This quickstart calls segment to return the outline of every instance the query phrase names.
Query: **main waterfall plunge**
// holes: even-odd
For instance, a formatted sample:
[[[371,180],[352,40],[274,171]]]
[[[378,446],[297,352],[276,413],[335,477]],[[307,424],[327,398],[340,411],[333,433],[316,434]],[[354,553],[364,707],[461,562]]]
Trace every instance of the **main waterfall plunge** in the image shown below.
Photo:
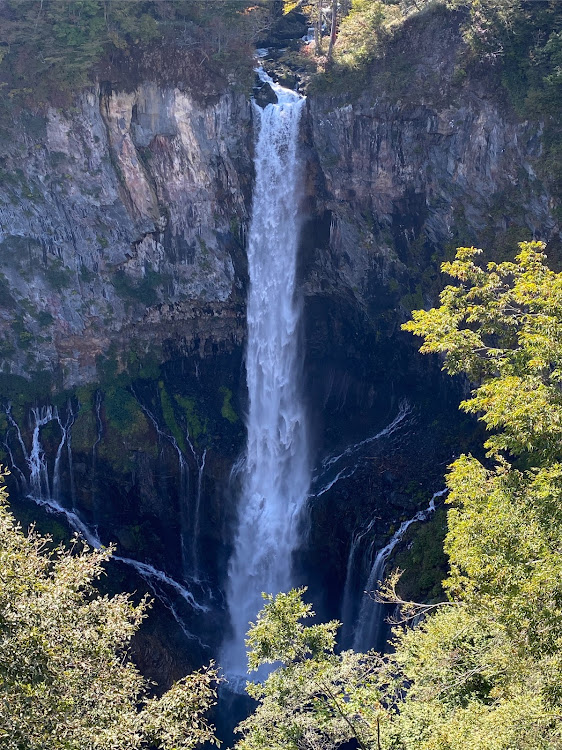
[[[299,518],[309,490],[310,476],[306,420],[300,385],[299,331],[300,307],[295,294],[296,263],[300,229],[301,171],[297,156],[299,124],[305,99],[296,93],[276,85],[262,72],[261,79],[270,83],[279,101],[262,109],[254,103],[254,111],[260,125],[255,155],[256,178],[248,243],[249,274],[247,372],[249,403],[247,450],[243,467],[235,549],[229,568],[228,601],[233,633],[224,648],[222,662],[228,675],[246,675],[245,636],[249,621],[254,620],[263,603],[261,592],[276,593],[291,587],[291,558],[298,541]]]

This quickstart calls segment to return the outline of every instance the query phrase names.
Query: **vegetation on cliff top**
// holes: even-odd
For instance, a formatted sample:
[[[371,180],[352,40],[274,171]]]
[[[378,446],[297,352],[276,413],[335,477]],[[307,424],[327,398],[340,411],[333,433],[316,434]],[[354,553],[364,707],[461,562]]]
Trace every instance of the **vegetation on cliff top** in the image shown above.
[[[545,0],[391,0],[352,0],[347,13],[340,21],[332,63],[316,83],[324,88],[334,87],[349,92],[349,75],[368,87],[370,63],[393,53],[391,42],[407,22],[417,18],[429,20],[434,10],[458,11],[462,20],[462,32],[467,48],[459,62],[457,83],[461,83],[469,68],[481,75],[484,69],[497,75],[509,94],[512,102],[522,113],[556,115],[562,102],[562,10],[559,3]],[[424,66],[424,60],[413,47],[408,64]],[[442,25],[454,24],[454,15],[445,13],[441,18]],[[308,3],[309,11],[314,16],[316,3]],[[326,64],[326,58],[321,55],[319,59],[321,66]],[[399,64],[399,59],[388,62]]]
[[[16,102],[35,106],[39,103],[69,104],[75,92],[101,79],[125,89],[145,77],[188,87],[196,96],[212,93],[234,79],[249,87],[254,43],[263,36],[284,4],[271,0],[101,0],[5,0],[0,6],[0,87],[4,107]],[[414,45],[394,50],[394,42],[408,23],[418,18],[422,24],[436,10],[446,11],[440,20],[444,27],[461,19],[466,49],[457,62],[453,84],[461,87],[466,78],[488,76],[492,90],[498,81],[521,116],[546,119],[545,143],[548,166],[543,170],[556,195],[562,194],[562,137],[558,115],[562,101],[562,4],[547,0],[348,0],[339,4],[337,41],[328,59],[326,55],[327,40],[314,56],[312,46],[288,53],[293,63],[313,74],[312,90],[356,95],[376,82],[379,89],[401,91],[412,77],[412,70],[423,64]],[[306,0],[298,5],[313,20],[318,19],[318,0]],[[388,72],[372,77],[372,63],[383,60]],[[285,3],[286,11],[295,3]]]
[[[4,99],[33,103],[68,104],[72,95],[97,79],[117,81],[123,86],[145,73],[157,78],[169,78],[172,83],[182,82],[187,87],[206,89],[209,81],[233,71],[243,78],[251,67],[251,46],[256,34],[266,25],[270,8],[266,0],[250,3],[243,0],[214,0],[208,3],[197,0],[5,0],[0,6],[1,37],[0,42],[0,83]],[[207,86],[202,86],[202,70],[207,81]]]
[[[402,601],[396,593],[397,575],[392,576],[381,593],[382,599],[400,604],[403,624],[394,628],[394,653],[383,658],[375,654],[334,653],[335,622],[307,627],[300,621],[312,614],[297,591],[269,599],[248,636],[251,668],[278,660],[282,663],[262,685],[251,684],[248,691],[260,701],[256,712],[240,725],[239,750],[317,748],[336,748],[350,739],[362,748],[438,750],[557,750],[562,748],[562,453],[560,445],[562,360],[562,277],[547,268],[542,243],[522,243],[515,263],[477,265],[478,249],[460,247],[455,260],[442,268],[458,282],[442,291],[440,308],[416,311],[406,329],[426,339],[421,351],[444,355],[444,368],[452,374],[465,373],[479,384],[461,408],[479,414],[492,433],[486,444],[489,462],[465,454],[451,465],[447,479],[450,506],[445,546],[451,570],[445,581],[447,601],[427,606]],[[405,627],[417,615],[425,616],[417,627]]]

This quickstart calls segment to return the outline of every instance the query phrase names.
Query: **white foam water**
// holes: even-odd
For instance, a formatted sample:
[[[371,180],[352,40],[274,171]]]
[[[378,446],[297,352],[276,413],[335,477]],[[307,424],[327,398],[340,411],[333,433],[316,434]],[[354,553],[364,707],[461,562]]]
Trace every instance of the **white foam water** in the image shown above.
[[[262,592],[274,593],[291,588],[291,558],[299,540],[299,519],[308,494],[310,475],[306,418],[301,389],[301,364],[299,348],[300,305],[295,292],[297,253],[301,225],[300,212],[302,174],[298,158],[299,125],[305,101],[303,97],[274,83],[263,71],[258,71],[261,79],[271,85],[278,100],[262,109],[254,103],[254,113],[259,125],[255,156],[256,178],[248,243],[250,287],[247,307],[248,337],[246,361],[249,402],[247,449],[245,460],[240,466],[242,487],[234,552],[230,562],[227,595],[233,635],[224,645],[221,660],[226,673],[234,678],[246,674],[245,633],[263,605]]]

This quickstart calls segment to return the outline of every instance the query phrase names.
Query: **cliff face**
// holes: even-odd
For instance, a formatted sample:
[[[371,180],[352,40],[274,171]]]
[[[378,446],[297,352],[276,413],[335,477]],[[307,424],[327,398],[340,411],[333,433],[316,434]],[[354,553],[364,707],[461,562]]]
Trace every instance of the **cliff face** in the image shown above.
[[[34,370],[59,371],[64,388],[96,380],[95,360],[112,346],[118,358],[124,356],[134,341],[141,352],[171,339],[179,348],[197,348],[203,354],[214,347],[227,348],[243,339],[242,289],[245,275],[242,242],[251,184],[251,108],[244,95],[228,92],[206,107],[176,89],[160,89],[148,82],[127,95],[102,89],[84,94],[70,113],[50,109],[47,116],[23,116],[11,137],[2,143],[3,183],[0,194],[0,225],[4,292],[10,299],[2,317],[2,344],[10,373],[26,374]]]
[[[561,231],[553,217],[555,202],[539,174],[544,172],[541,122],[520,121],[504,100],[496,80],[489,73],[470,76],[463,66],[466,50],[459,27],[461,19],[441,8],[406,22],[403,30],[371,67],[368,85],[352,103],[325,94],[310,97],[311,141],[323,180],[316,194],[317,206],[331,214],[329,246],[332,252],[331,267],[337,269],[338,283],[365,290],[369,269],[378,262],[407,268],[410,276],[443,258],[454,244],[476,243],[497,253],[514,254],[517,239],[535,238],[554,241],[558,252]]]
[[[96,381],[96,358],[111,350],[120,362],[134,343],[140,355],[167,342],[179,350],[206,353],[239,345],[243,338],[246,271],[244,243],[252,187],[252,114],[247,96],[232,89],[204,103],[179,90],[144,82],[130,93],[112,91],[108,83],[83,95],[70,111],[50,110],[46,116],[23,113],[0,141],[0,247],[3,257],[0,331],[3,371],[26,375],[37,370],[57,371],[59,388]],[[428,303],[436,290],[438,263],[458,244],[474,243],[511,253],[518,238],[561,238],[552,214],[553,201],[540,177],[542,124],[517,120],[485,78],[468,78],[462,67],[463,46],[457,18],[440,9],[406,24],[383,58],[374,62],[364,92],[351,102],[325,92],[309,96],[306,135],[309,221],[303,244],[302,276],[306,296],[346,299],[362,314],[394,307],[404,317],[412,306]]]
[[[225,580],[235,514],[229,471],[243,448],[245,299],[247,282],[245,239],[252,191],[252,107],[247,97],[233,89],[203,104],[181,91],[145,82],[128,94],[103,85],[82,95],[72,110],[19,115],[15,129],[0,133],[0,251],[0,339],[2,410],[13,408],[0,422],[8,448],[2,459],[18,466],[21,494],[30,489],[33,428],[47,458],[48,491],[98,531],[103,542],[117,541],[120,555],[143,560],[184,581],[196,573],[198,595],[206,598],[204,579],[216,593]],[[299,272],[304,299],[305,370],[317,467],[312,492],[308,535],[295,563],[323,614],[339,617],[343,588],[358,599],[363,589],[362,570],[352,568],[351,539],[376,517],[365,540],[377,549],[398,519],[408,518],[441,487],[444,469],[459,448],[470,449],[474,426],[456,415],[462,383],[446,382],[435,359],[421,359],[411,338],[399,330],[412,308],[433,304],[442,285],[438,265],[459,245],[478,244],[512,256],[516,241],[533,237],[560,242],[551,197],[541,177],[541,124],[519,121],[484,78],[462,75],[463,47],[457,21],[444,23],[438,12],[406,25],[385,57],[374,63],[368,85],[353,101],[326,93],[311,94],[303,127],[303,156],[307,163],[307,201]],[[215,648],[226,625],[224,607],[217,599],[193,626]],[[54,399],[59,410],[39,428],[36,406]],[[152,665],[155,676],[174,673],[169,656],[159,655],[164,666]],[[154,648],[146,646],[140,659],[149,663]]]
[[[315,552],[302,563],[309,576],[313,569],[320,580],[315,600],[339,579],[341,588],[351,575],[348,565],[349,539],[365,526],[365,519],[380,518],[374,527],[381,546],[391,523],[408,516],[430,488],[441,489],[445,468],[461,447],[469,450],[472,427],[455,412],[465,384],[452,382],[440,374],[437,360],[419,357],[416,341],[399,330],[413,308],[431,306],[446,280],[439,272],[440,262],[452,259],[456,246],[473,244],[487,249],[486,258],[512,259],[519,241],[532,238],[549,241],[548,255],[555,267],[560,261],[560,229],[552,213],[556,203],[545,183],[541,123],[518,120],[489,75],[468,75],[463,67],[466,52],[456,16],[439,9],[408,21],[380,59],[374,61],[362,92],[354,97],[319,93],[309,96],[308,165],[309,222],[304,233],[302,263],[305,315],[308,390],[321,454],[372,435],[390,423],[406,399],[412,407],[413,421],[383,446],[374,441],[368,457],[358,461],[351,478],[341,480],[313,500],[310,546]],[[333,530],[334,513],[342,520],[338,530]],[[356,582],[357,597],[365,581]]]

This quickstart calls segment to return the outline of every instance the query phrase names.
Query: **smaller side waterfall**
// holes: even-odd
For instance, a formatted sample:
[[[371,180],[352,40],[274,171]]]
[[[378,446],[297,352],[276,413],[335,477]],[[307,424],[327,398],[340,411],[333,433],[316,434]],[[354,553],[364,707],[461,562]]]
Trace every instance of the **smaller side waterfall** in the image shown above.
[[[370,447],[376,442],[392,436],[407,425],[411,412],[411,407],[405,400],[400,403],[398,412],[392,421],[377,433],[367,438],[347,447],[340,453],[334,453],[323,459],[319,467],[312,477],[310,497],[319,497],[328,492],[337,483],[354,475],[359,468],[363,459],[363,450]]]
[[[407,529],[414,523],[424,521],[435,511],[435,501],[449,490],[444,489],[433,495],[427,508],[419,511],[410,519],[403,522],[386,545],[377,553],[370,570],[365,586],[354,634],[353,649],[357,651],[364,652],[372,648],[379,648],[384,615],[385,605],[377,602],[371,598],[370,593],[376,589],[379,582],[383,580],[385,565],[392,552],[401,541]]]
[[[65,422],[61,419],[58,409],[52,406],[36,407],[31,410],[31,446],[28,451],[19,426],[9,404],[5,411],[8,423],[23,457],[27,474],[19,467],[7,436],[4,442],[12,468],[19,477],[22,488],[27,497],[49,513],[64,517],[69,527],[94,549],[100,549],[103,545],[96,530],[83,521],[75,507],[71,481],[72,509],[65,508],[62,502],[61,473],[61,459],[65,445],[71,451],[71,429],[76,415],[69,403]],[[181,601],[194,613],[207,613],[210,607],[198,600],[191,590],[152,565],[114,554],[112,559],[133,569],[144,579],[154,594],[170,611],[188,638],[198,640],[203,647],[203,642],[186,628],[184,619],[178,609],[177,602]],[[51,473],[41,438],[41,429],[51,422],[55,422],[60,428],[61,435],[56,451]],[[99,401],[96,399],[96,414],[98,418],[98,435],[93,450],[94,455],[101,436],[101,420],[99,416]],[[70,458],[69,467],[72,471],[72,462]]]
[[[203,479],[206,461],[207,449],[205,448],[201,456],[200,462],[196,457],[198,465],[197,490],[193,527],[193,536],[194,540],[193,549],[193,565],[194,575],[199,579],[201,574],[200,557],[200,530],[201,502]]]
[[[183,570],[184,577],[192,581],[201,582],[200,555],[200,525],[202,487],[207,455],[206,447],[199,456],[188,430],[185,431],[184,440],[192,456],[189,460],[173,435],[168,431],[162,429],[155,415],[142,401],[137,394],[133,391],[134,396],[143,412],[155,429],[159,441],[170,444],[173,448],[178,458],[179,477],[179,494],[181,525],[181,543]],[[194,463],[197,474],[197,480],[194,486],[190,481],[190,462]]]
[[[162,571],[149,564],[114,554],[111,559],[134,569],[146,582],[154,594],[172,614],[186,636],[191,639],[196,639],[203,645],[199,638],[191,633],[185,626],[184,620],[166,590],[170,590],[187,604],[189,608],[202,613],[208,612],[210,608],[196,600],[192,592]],[[50,513],[64,517],[71,529],[75,532],[93,549],[99,549],[104,546],[98,536],[96,531],[83,522],[77,512],[66,509],[54,499],[36,497],[30,496],[31,499]]]
[[[361,584],[361,574],[365,567],[365,559],[370,549],[365,550],[364,539],[369,535],[376,523],[376,519],[372,519],[366,528],[354,535],[351,544],[347,562],[341,614],[342,628],[340,638],[341,646],[345,649],[352,647],[353,639],[354,624],[357,614],[357,591]]]
[[[72,499],[74,504],[74,480],[72,476],[72,463],[70,441],[71,428],[76,418],[70,401],[66,410],[67,414],[64,423],[60,416],[58,408],[50,405],[31,409],[31,445],[29,452],[22,437],[20,428],[12,414],[11,404],[7,405],[5,412],[8,423],[15,432],[16,438],[28,471],[26,476],[15,460],[7,436],[4,442],[8,452],[12,466],[17,472],[22,484],[22,491],[34,499],[53,499],[60,500],[61,492],[61,458],[66,445],[68,459]],[[59,426],[61,435],[56,451],[51,474],[41,441],[41,429],[53,421]]]

